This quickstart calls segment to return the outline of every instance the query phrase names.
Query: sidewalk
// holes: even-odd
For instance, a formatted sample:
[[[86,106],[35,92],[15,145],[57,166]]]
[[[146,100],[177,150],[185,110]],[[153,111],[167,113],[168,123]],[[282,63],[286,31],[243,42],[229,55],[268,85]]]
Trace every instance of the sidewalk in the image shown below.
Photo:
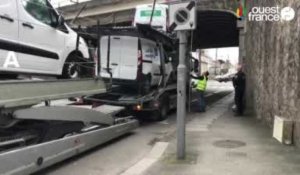
[[[186,141],[187,159],[183,161],[176,161],[176,139],[172,140],[164,153],[157,162],[156,162],[142,174],[149,175],[238,175],[300,175],[300,150],[294,147],[282,145],[272,138],[272,130],[263,125],[253,117],[234,117],[230,109],[230,105],[233,100],[232,93],[218,102],[214,105],[204,114],[195,113],[190,115],[195,115],[192,120],[187,123],[186,128]]]

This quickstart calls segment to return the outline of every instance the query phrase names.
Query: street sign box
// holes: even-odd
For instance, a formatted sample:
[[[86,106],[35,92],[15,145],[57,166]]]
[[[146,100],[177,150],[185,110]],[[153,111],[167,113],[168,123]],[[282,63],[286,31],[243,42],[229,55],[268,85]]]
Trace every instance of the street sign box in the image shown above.
[[[171,32],[173,30],[179,31],[180,30],[194,30],[196,27],[197,26],[196,21],[196,5],[195,1],[191,1],[187,3],[184,3],[174,4],[170,6],[169,14],[170,18],[170,24],[171,24],[170,28]]]

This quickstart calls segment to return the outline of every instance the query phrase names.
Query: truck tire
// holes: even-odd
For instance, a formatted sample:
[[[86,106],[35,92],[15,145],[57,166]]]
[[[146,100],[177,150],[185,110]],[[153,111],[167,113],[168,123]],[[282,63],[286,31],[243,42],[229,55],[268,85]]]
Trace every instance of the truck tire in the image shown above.
[[[152,118],[156,121],[161,121],[167,119],[169,110],[169,104],[168,97],[169,96],[165,95],[161,97],[159,101],[160,105],[158,110],[157,110],[153,113],[153,117]]]
[[[169,110],[168,102],[165,100],[163,103],[162,105],[161,103],[160,112],[159,120],[163,120],[167,119],[168,114]]]
[[[66,61],[63,67],[63,71],[61,77],[62,78],[67,79],[71,79],[80,78],[81,74],[81,68],[79,64],[76,62],[80,62],[79,61],[77,57],[79,55],[75,54],[71,54],[66,60]]]

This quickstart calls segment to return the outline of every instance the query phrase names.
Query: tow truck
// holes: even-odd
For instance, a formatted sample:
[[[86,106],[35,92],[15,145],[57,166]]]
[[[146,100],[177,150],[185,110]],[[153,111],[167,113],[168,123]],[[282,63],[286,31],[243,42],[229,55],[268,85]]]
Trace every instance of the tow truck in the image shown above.
[[[121,86],[115,86],[105,93],[94,95],[89,95],[83,98],[86,102],[91,103],[96,106],[103,105],[111,105],[120,107],[124,107],[123,112],[143,119],[146,117],[156,121],[160,121],[166,119],[169,111],[177,108],[177,82],[175,81],[170,83],[166,81],[166,76],[164,66],[161,67],[162,76],[159,85],[151,89],[148,93],[144,94],[138,91],[125,88]],[[177,68],[178,60],[178,49],[176,49],[178,45],[178,40],[176,39],[170,34],[163,33],[153,28],[149,25],[143,24],[136,24],[135,28],[131,26],[127,27],[111,27],[99,28],[95,26],[93,27],[87,28],[85,32],[97,36],[96,42],[99,42],[102,35],[116,35],[114,34],[133,36],[139,36],[150,39],[158,43],[161,49],[167,49],[170,54],[175,57],[174,62]],[[191,55],[188,60],[186,60],[190,71],[198,64],[193,65]],[[187,92],[179,92],[182,93],[191,93],[190,79],[187,84]],[[110,69],[110,61],[108,56],[107,65],[105,68],[108,72]],[[161,59],[161,65],[165,65],[165,59]],[[190,72],[187,71],[187,77],[190,77]],[[96,55],[100,55],[99,49]],[[113,77],[109,79],[113,82]],[[188,97],[190,102],[190,94]],[[191,105],[189,101],[187,105]]]
[[[138,127],[138,121],[129,116],[123,116],[117,115],[123,108],[119,107],[104,105],[94,108],[90,106],[62,105],[53,105],[50,103],[56,100],[89,95],[105,93],[107,90],[106,84],[100,79],[97,78],[93,79],[58,80],[44,81],[6,81],[0,82],[0,174],[18,174],[22,175],[32,173],[52,165],[63,160],[81,153],[96,146],[118,137],[131,131]]]
[[[172,82],[167,82],[166,77],[164,66],[160,66],[162,74],[161,78],[158,85],[145,94],[141,92],[135,90],[131,90],[123,87],[119,85],[115,86],[109,91],[105,93],[94,95],[89,95],[84,98],[87,102],[96,103],[99,105],[103,105],[104,104],[124,107],[127,112],[131,115],[139,117],[149,117],[154,120],[163,120],[167,118],[167,113],[171,110],[176,108],[177,103],[177,86],[176,81]],[[177,40],[164,33],[161,32],[154,29],[149,25],[141,24],[136,24],[136,27],[129,26],[127,27],[106,27],[100,29],[96,27],[91,27],[86,29],[86,32],[98,37],[97,40],[99,43],[99,38],[104,35],[120,35],[137,36],[150,39],[156,42],[159,46],[161,50],[167,50],[175,57],[179,54],[176,52]],[[108,72],[110,69],[110,60],[108,56],[107,65],[105,68]],[[160,59],[161,63],[160,65],[165,65],[165,59]],[[176,58],[173,63],[176,64]],[[97,55],[100,55],[99,51]],[[113,78],[109,79],[113,81]],[[141,83],[140,86],[144,86]],[[111,74],[110,72],[107,73]]]
[[[83,152],[108,141],[132,131],[139,125],[137,120],[123,112],[130,105],[136,106],[138,111],[147,109],[152,110],[162,111],[160,117],[165,116],[168,109],[177,106],[170,101],[176,101],[176,85],[168,86],[164,83],[161,83],[161,88],[157,88],[147,95],[139,96],[130,96],[131,99],[126,99],[126,94],[121,95],[123,100],[116,101],[96,106],[92,105],[75,105],[68,102],[62,105],[55,105],[55,100],[83,97],[94,103],[105,100],[101,96],[112,96],[117,87],[110,87],[111,83],[104,82],[101,78],[96,76],[96,78],[89,79],[51,80],[34,81],[30,80],[10,80],[0,81],[0,174],[29,174],[35,172]],[[140,28],[144,34],[160,37],[160,33],[151,33],[152,30],[145,26]],[[87,35],[96,39],[99,44],[99,33]],[[99,66],[100,59],[98,57],[96,65]],[[172,92],[172,96],[166,95]]]
[[[120,87],[111,85],[111,83],[104,82],[101,78],[97,77],[89,79],[84,79],[29,81],[27,80],[0,81],[0,174],[6,174],[21,175],[33,173],[88,150],[127,133],[131,132],[138,127],[139,123],[132,115],[143,111],[154,113],[155,119],[160,120],[166,118],[168,111],[176,107],[176,99],[177,87],[175,83],[171,84],[165,83],[163,75],[161,82],[158,87],[151,90],[150,93],[145,94],[125,92],[119,89]],[[74,98],[81,97],[85,100],[93,103],[85,103],[85,105],[76,105],[66,101],[62,104],[57,105],[55,100]],[[160,33],[153,31],[146,26],[138,28],[142,34],[156,37],[164,40]],[[95,37],[98,44],[99,42],[99,33],[89,35]],[[98,58],[97,66],[95,70],[99,73],[100,59]]]

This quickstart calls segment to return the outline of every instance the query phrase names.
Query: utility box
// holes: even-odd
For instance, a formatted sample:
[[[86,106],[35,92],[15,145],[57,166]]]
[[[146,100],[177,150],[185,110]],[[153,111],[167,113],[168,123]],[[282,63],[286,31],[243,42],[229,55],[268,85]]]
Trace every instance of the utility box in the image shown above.
[[[273,137],[279,141],[279,142],[283,144],[290,145],[293,143],[293,121],[288,119],[282,118],[284,117],[275,116],[274,119],[273,133]]]

